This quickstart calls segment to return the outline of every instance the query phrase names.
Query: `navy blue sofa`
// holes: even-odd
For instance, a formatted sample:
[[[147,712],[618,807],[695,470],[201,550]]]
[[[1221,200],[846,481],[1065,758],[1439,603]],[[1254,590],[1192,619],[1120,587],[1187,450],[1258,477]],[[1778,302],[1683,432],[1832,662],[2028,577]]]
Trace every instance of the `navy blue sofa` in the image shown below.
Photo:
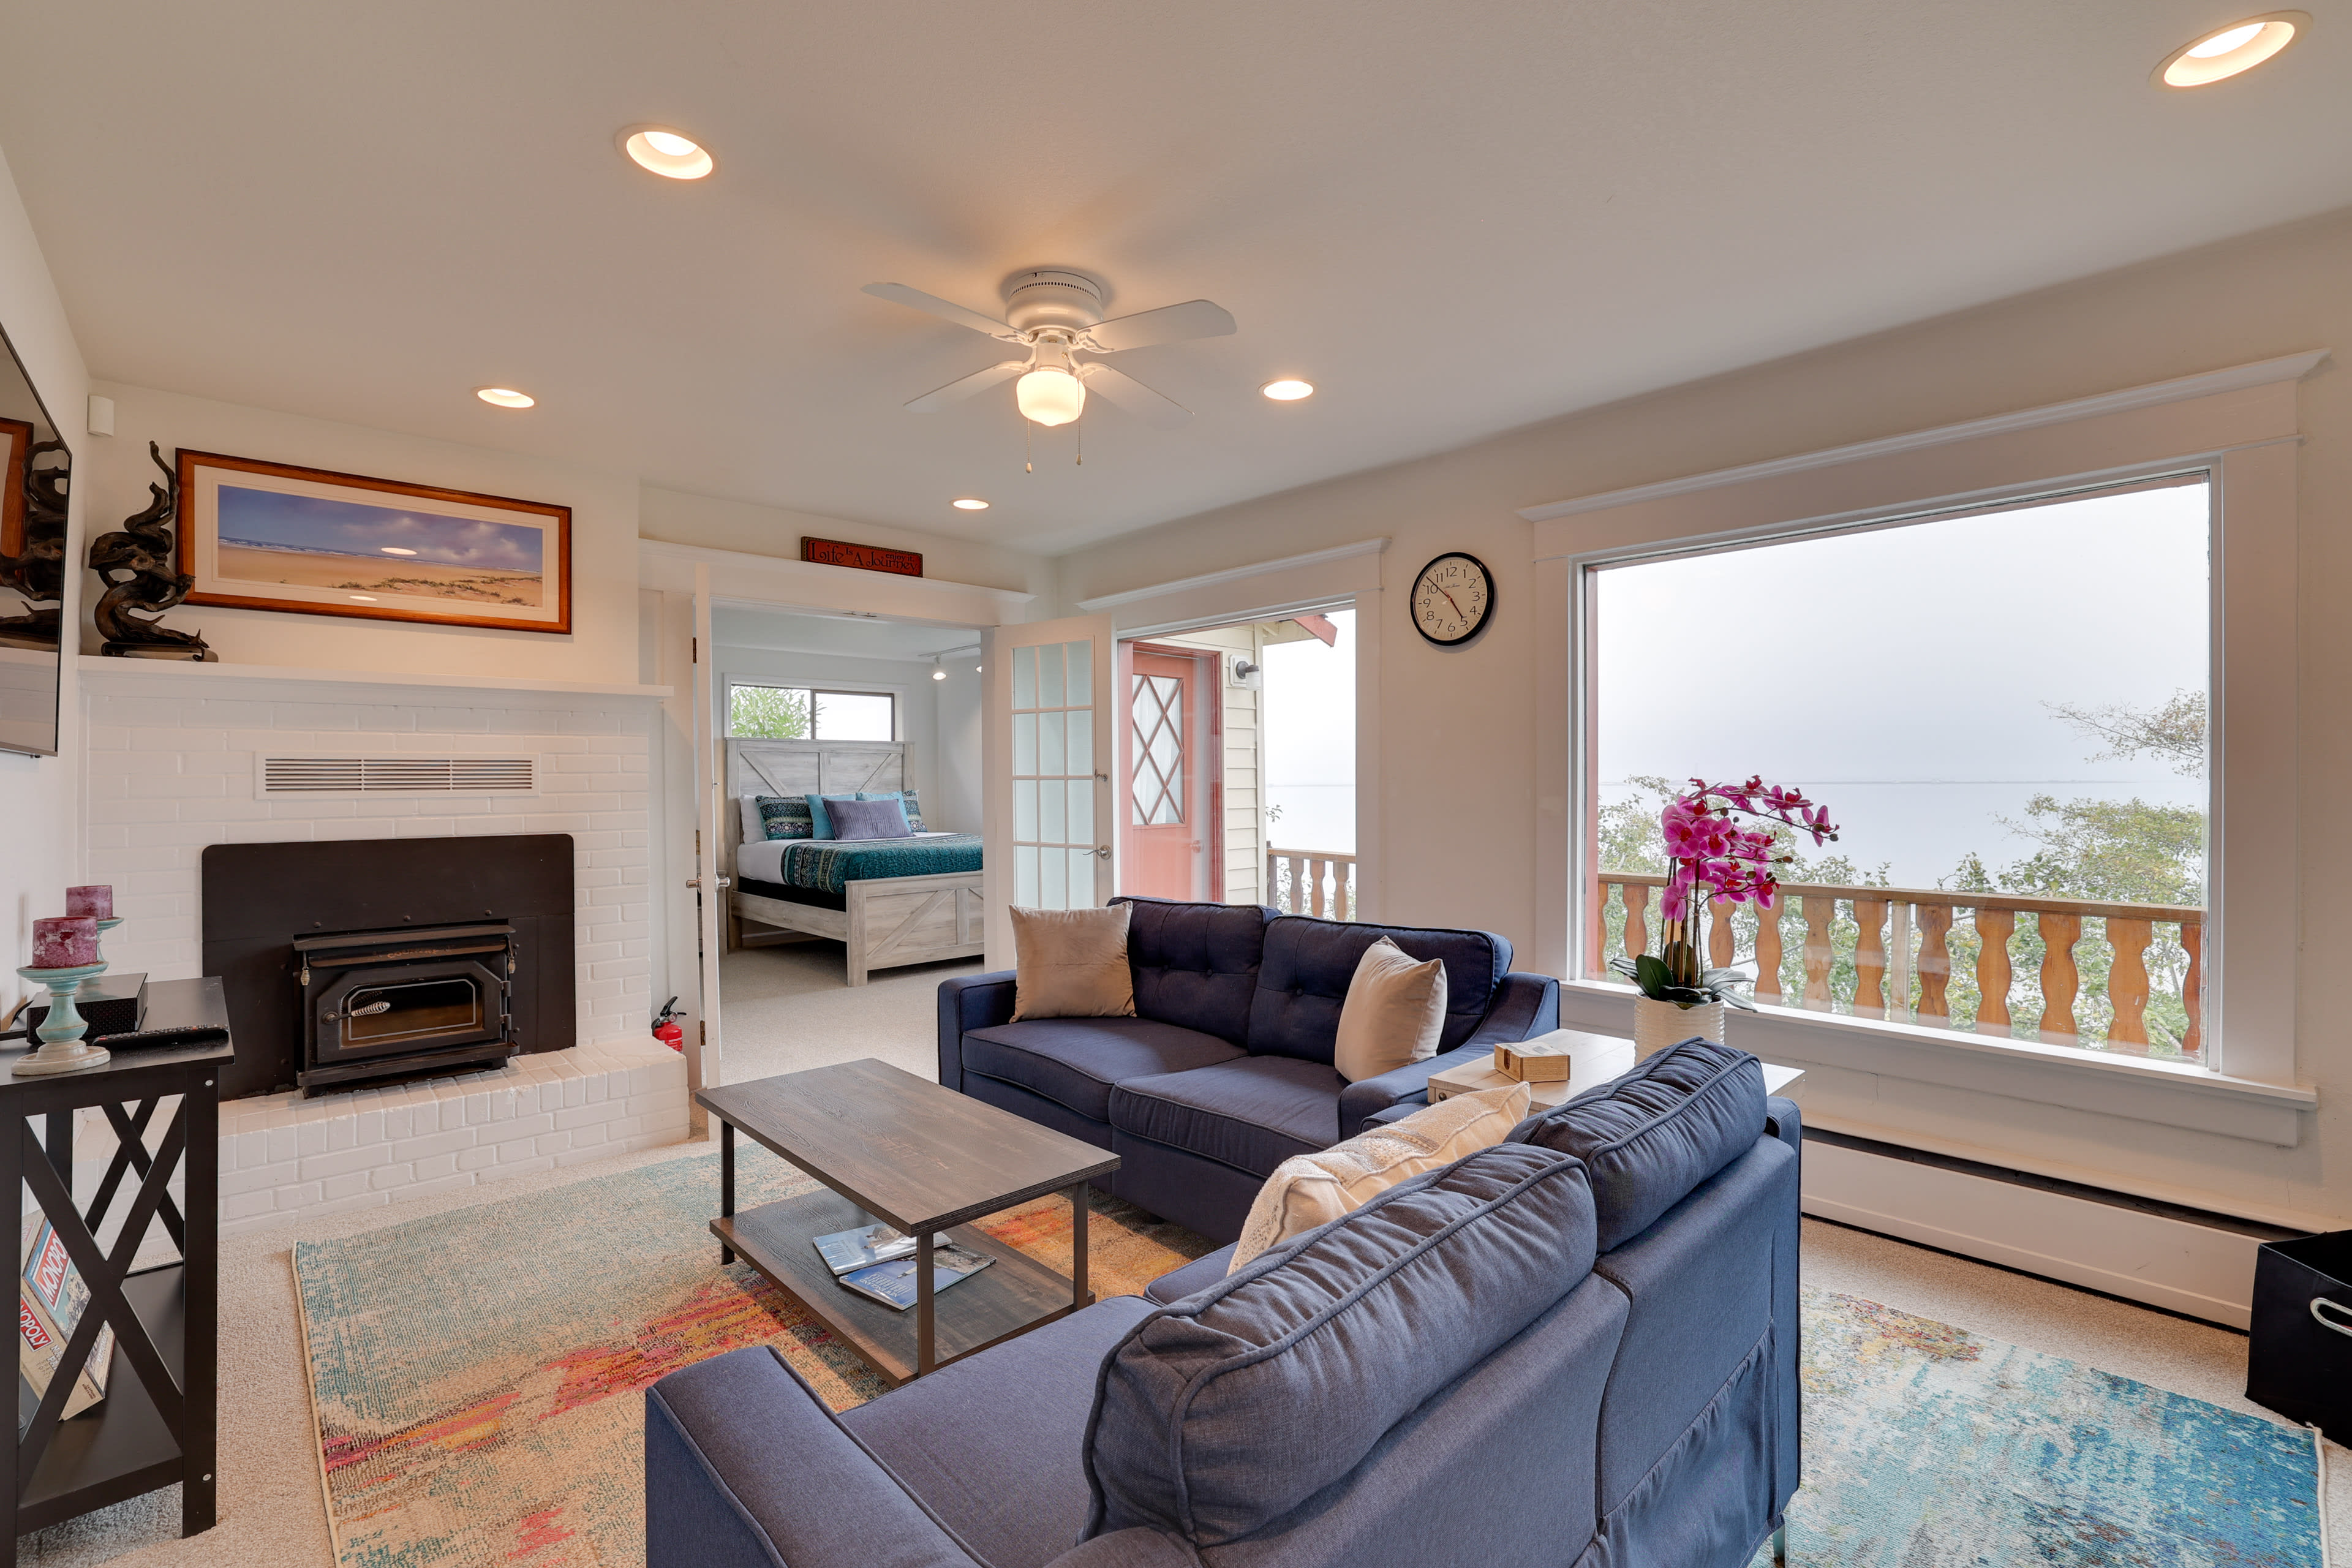
[[[1511,972],[1512,944],[1495,932],[1391,927],[1279,915],[1270,908],[1127,898],[1137,1016],[1013,1021],[1014,973],[1004,971],[943,982],[939,999],[940,1083],[1120,1155],[1121,1168],[1097,1184],[1105,1191],[1217,1241],[1237,1238],[1258,1188],[1281,1161],[1353,1137],[1377,1113],[1425,1104],[1429,1074],[1489,1054],[1494,1044],[1528,1038],[1558,1028],[1559,983],[1549,976]],[[1363,951],[1385,935],[1414,960],[1442,959],[1447,980],[1447,1012],[1435,1058],[1350,1084],[1332,1067],[1339,1011]]]
[[[1224,1253],[972,1356],[838,1416],[769,1348],[742,1349],[668,1375],[646,1394],[647,1568],[1743,1568],[1781,1518],[1798,1480],[1798,1112],[1766,1097],[1754,1057],[1693,1040],[1520,1125],[1509,1141],[1401,1185],[1226,1276]]]

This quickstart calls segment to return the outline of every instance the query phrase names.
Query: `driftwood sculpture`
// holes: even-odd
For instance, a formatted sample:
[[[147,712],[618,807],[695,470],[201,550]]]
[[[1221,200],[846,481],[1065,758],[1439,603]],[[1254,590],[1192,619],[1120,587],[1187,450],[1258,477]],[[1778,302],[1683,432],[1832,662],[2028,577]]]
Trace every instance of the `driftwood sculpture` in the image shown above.
[[[0,588],[11,589],[26,600],[26,615],[0,617],[0,643],[48,647],[58,647],[64,584],[69,454],[61,440],[35,443],[28,450],[24,479],[24,548],[21,555],[0,555]],[[65,462],[43,468],[44,458],[64,453]]]
[[[195,579],[174,572],[174,541],[171,528],[179,500],[177,475],[161,457],[159,446],[150,442],[151,458],[163,476],[164,484],[151,484],[152,505],[126,521],[121,530],[99,536],[89,547],[89,567],[108,584],[92,614],[104,642],[100,651],[105,656],[179,658],[205,662],[217,658],[199,635],[160,626],[161,615],[184,602]]]

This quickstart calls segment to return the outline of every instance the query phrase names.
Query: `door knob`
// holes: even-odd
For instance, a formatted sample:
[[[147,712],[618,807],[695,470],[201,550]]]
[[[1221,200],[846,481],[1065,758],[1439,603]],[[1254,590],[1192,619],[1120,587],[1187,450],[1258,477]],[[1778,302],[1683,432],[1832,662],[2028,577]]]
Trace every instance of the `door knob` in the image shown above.
[[[1097,858],[1107,861],[1111,856],[1111,849],[1107,845],[1094,848],[1093,853]]]

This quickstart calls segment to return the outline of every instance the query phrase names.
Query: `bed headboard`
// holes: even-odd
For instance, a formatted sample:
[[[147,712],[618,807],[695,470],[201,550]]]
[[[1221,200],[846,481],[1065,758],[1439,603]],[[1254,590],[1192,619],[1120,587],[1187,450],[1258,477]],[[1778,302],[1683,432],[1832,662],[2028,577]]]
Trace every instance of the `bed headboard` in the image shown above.
[[[895,791],[906,788],[905,742],[835,742],[730,738],[726,740],[726,784],[720,832],[729,875],[733,872],[733,847],[740,840],[740,821],[736,801],[743,795],[782,795]]]

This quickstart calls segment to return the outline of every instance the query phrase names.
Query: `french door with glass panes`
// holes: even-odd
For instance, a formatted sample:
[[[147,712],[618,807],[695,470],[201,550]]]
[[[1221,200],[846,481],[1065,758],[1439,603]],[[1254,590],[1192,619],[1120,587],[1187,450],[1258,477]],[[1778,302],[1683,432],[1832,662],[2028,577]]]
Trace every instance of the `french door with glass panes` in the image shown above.
[[[1010,967],[1014,960],[1008,908],[1070,909],[1099,906],[1115,885],[1111,763],[1114,638],[1108,616],[1088,616],[993,628],[983,637],[987,721],[983,728],[983,767],[989,804],[983,865],[989,910],[988,960],[992,967]]]

